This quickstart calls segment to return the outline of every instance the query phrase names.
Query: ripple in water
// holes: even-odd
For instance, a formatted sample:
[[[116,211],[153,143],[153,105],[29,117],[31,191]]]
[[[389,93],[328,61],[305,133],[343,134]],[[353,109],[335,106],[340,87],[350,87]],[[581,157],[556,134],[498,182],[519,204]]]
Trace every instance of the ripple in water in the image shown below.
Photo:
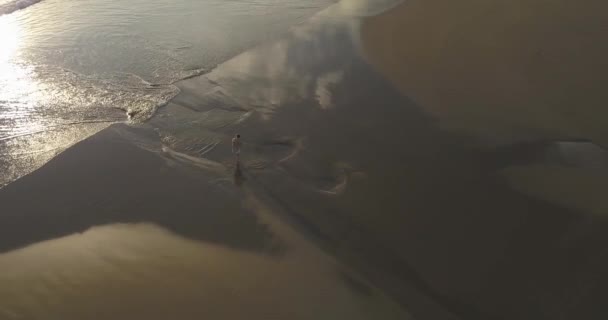
[[[152,85],[132,74],[115,74],[100,76],[87,76],[59,68],[46,66],[28,67],[14,64],[3,68],[4,73],[0,77],[0,85],[4,88],[0,92],[0,170],[3,174],[0,180],[0,187],[34,170],[66,148],[113,123],[126,121],[141,122],[152,116],[158,107],[162,106],[179,92],[178,88],[172,85]]]

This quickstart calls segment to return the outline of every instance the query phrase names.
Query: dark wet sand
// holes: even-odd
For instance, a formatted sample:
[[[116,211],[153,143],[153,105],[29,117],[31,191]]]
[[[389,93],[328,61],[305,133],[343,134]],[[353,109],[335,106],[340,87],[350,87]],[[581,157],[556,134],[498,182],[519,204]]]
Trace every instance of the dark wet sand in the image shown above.
[[[521,134],[586,138],[604,146],[608,145],[608,130],[605,124],[607,93],[603,86],[608,79],[608,65],[604,62],[608,51],[608,44],[604,39],[608,21],[605,14],[608,5],[602,0],[586,0],[581,2],[532,0],[500,1],[469,0],[456,2],[447,0],[428,1],[414,0],[367,21],[362,31],[365,53],[371,63],[384,74],[405,94],[437,117],[444,127],[489,138],[517,137]]]
[[[410,158],[404,159],[402,168],[413,166],[394,175],[394,186],[406,188],[394,201],[401,210],[388,210],[406,215],[408,223],[392,225],[393,243],[399,243],[403,254],[437,290],[497,317],[508,319],[598,319],[606,317],[607,311],[600,298],[606,287],[606,216],[608,209],[606,143],[608,136],[605,123],[607,94],[604,85],[608,71],[604,58],[608,52],[604,34],[608,24],[605,14],[608,5],[601,1],[425,1],[411,0],[390,11],[365,21],[362,30],[364,54],[367,60],[390,81],[392,85],[430,115],[446,135],[466,137],[473,149],[468,150],[443,138],[430,138],[428,129],[416,130],[415,137],[425,146],[412,152],[419,161],[412,166]],[[596,143],[560,143],[555,141],[571,139]]]
[[[271,204],[263,204],[256,195],[229,183],[224,187],[213,182],[212,174],[204,174],[188,168],[176,168],[154,153],[142,150],[124,138],[124,125],[107,129],[66,151],[39,170],[0,190],[0,201],[11,211],[3,211],[1,227],[0,280],[0,314],[2,318],[47,319],[197,319],[208,317],[219,319],[265,319],[272,317],[300,319],[323,318],[376,319],[408,319],[407,313],[354,271],[320,250],[298,232],[276,218]]]
[[[82,298],[84,307],[71,309],[65,300],[47,304],[59,315],[83,316],[99,309],[116,319],[129,316],[175,316],[186,319],[210,314],[226,317],[268,318],[274,304],[278,315],[297,319],[398,319],[408,317],[390,298],[416,319],[602,319],[608,314],[601,295],[608,284],[606,251],[608,224],[601,214],[554,201],[514,187],[504,170],[564,163],[560,156],[551,155],[556,142],[546,139],[495,139],[491,133],[448,131],[436,114],[425,111],[434,105],[402,86],[389,71],[400,67],[396,59],[388,68],[372,59],[372,65],[388,74],[385,79],[359,55],[350,20],[320,19],[283,40],[251,50],[222,65],[208,75],[178,83],[183,92],[147,124],[133,127],[114,126],[78,144],[33,173],[0,190],[0,262],[17,275],[4,294],[27,293],[34,281],[26,271],[19,273],[19,264],[43,263],[68,244],[86,243],[84,256],[103,257],[106,253],[114,256],[106,267],[82,266],[97,279],[70,286],[70,274],[48,279],[35,292],[44,298],[63,287],[68,293],[58,299],[78,296],[78,292],[95,292],[95,286],[108,282],[100,295]],[[229,149],[229,137],[238,130],[245,142],[240,173],[235,171]],[[0,312],[34,314],[47,306],[14,298],[9,306],[0,304]],[[388,21],[367,31],[384,35],[395,17],[409,17],[402,7],[372,21]],[[170,297],[181,291],[180,299],[163,300],[163,286],[150,279],[170,279],[181,273],[179,284],[166,289]],[[115,231],[92,227],[118,223],[147,223],[130,231],[124,224]],[[130,307],[118,307],[118,300],[107,298],[126,289]],[[77,259],[58,254],[53,268],[74,264]],[[364,43],[368,59],[371,49],[385,50],[383,41]],[[114,243],[98,235],[108,234],[134,240]],[[209,306],[236,297],[233,305]],[[156,251],[168,259],[148,260]],[[112,264],[117,260],[134,261],[130,266]],[[96,299],[108,299],[104,306],[89,302]],[[523,133],[511,128],[505,132],[518,137]],[[606,173],[603,161],[593,172]],[[587,190],[600,198],[606,190]],[[210,245],[221,253],[205,255]],[[268,302],[281,296],[285,304]],[[428,84],[420,70],[421,87]],[[100,250],[94,244],[108,242]],[[263,281],[251,281],[261,273]],[[220,264],[211,268],[206,260]],[[84,231],[80,240],[73,234]]]

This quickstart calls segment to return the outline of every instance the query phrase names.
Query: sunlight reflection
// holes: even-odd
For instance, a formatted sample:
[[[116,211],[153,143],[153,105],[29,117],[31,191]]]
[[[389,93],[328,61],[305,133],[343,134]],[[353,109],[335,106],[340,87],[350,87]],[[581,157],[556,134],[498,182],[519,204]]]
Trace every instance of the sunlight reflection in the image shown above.
[[[32,120],[31,111],[34,103],[37,99],[37,86],[33,80],[31,67],[30,69],[18,61],[18,56],[22,31],[19,23],[11,16],[2,16],[0,19],[0,138],[5,138],[9,136],[17,135],[41,129],[40,125],[36,125]]]
[[[17,51],[19,45],[19,41],[20,31],[17,25],[12,17],[8,16],[0,17],[0,76],[4,77],[6,73],[9,62]]]
[[[7,104],[3,107],[10,107],[10,104],[16,103],[23,104],[31,101],[31,96],[35,91],[35,87],[31,75],[31,71],[17,61],[22,33],[21,25],[11,16],[1,16],[0,21],[0,102]],[[4,114],[11,113],[2,110]]]
[[[23,45],[22,41],[24,34],[23,26],[13,15],[0,16],[0,174],[0,187],[21,176],[24,172],[28,172],[40,166],[56,154],[56,149],[61,145],[69,143],[75,139],[64,138],[58,131],[51,134],[43,134],[49,124],[41,114],[40,105],[45,105],[44,95],[36,76],[35,68],[20,59],[20,51]]]

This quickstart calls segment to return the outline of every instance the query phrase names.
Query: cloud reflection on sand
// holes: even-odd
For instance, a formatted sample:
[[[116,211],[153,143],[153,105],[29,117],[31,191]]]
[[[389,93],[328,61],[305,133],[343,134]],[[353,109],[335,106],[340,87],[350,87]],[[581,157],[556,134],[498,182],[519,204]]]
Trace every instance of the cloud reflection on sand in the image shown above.
[[[608,45],[604,38],[608,21],[605,17],[606,2],[593,0],[583,2],[526,0],[508,1],[482,1],[478,0],[456,1],[445,0],[435,1],[412,0],[391,11],[365,21],[362,34],[366,56],[373,65],[390,79],[404,94],[435,115],[444,127],[470,134],[498,139],[514,137],[513,131],[541,137],[571,137],[588,139],[608,147],[608,128],[605,124],[607,94],[604,85],[608,79],[605,58],[608,54]]]

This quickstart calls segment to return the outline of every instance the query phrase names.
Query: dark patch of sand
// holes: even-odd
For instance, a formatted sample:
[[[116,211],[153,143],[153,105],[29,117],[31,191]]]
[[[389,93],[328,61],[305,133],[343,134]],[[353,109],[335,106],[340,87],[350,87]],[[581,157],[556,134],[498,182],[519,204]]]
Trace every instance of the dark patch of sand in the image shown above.
[[[0,202],[2,206],[0,217],[0,251],[6,251],[41,241],[84,231],[93,226],[116,223],[137,222],[155,223],[185,236],[246,250],[265,251],[273,236],[258,226],[255,217],[242,208],[238,195],[220,189],[192,171],[185,172],[170,167],[161,157],[139,148],[122,138],[118,131],[122,124],[88,138],[62,153],[39,169],[0,190]]]

